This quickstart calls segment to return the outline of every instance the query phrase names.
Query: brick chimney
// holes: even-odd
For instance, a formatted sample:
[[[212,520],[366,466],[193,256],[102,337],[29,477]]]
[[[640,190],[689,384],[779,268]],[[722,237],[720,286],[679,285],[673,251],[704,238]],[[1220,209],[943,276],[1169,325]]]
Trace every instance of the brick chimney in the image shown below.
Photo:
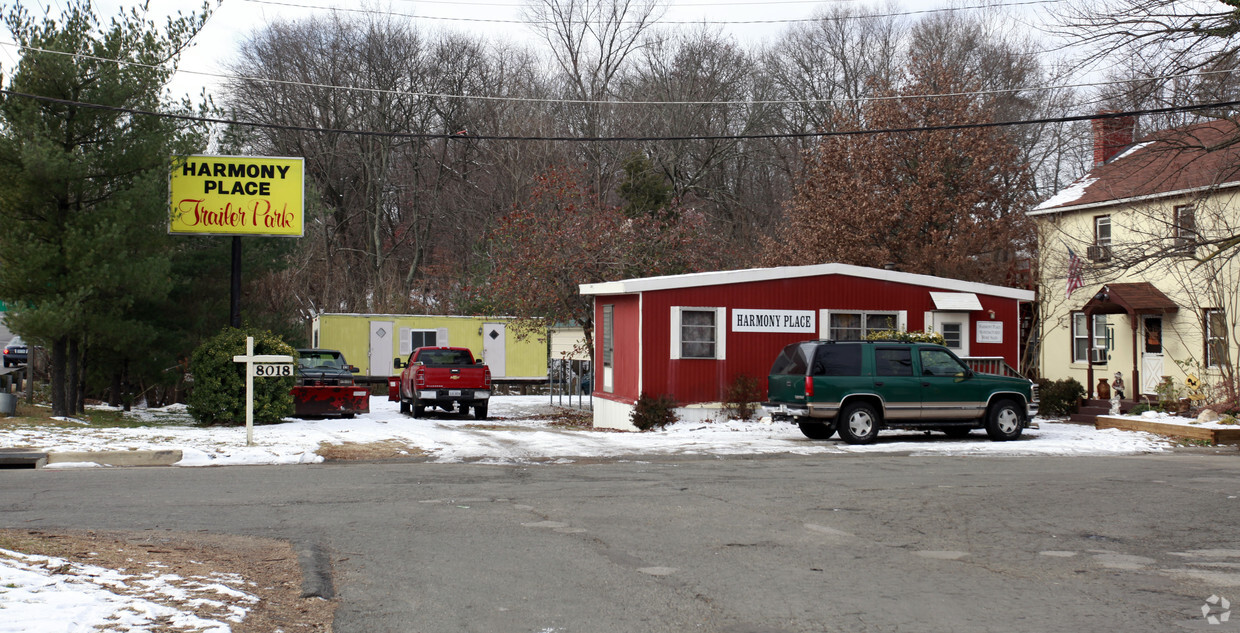
[[[1092,129],[1094,145],[1094,165],[1099,166],[1108,161],[1134,142],[1134,138],[1136,119],[1135,116],[1092,119]],[[1107,114],[1112,111],[1103,111],[1098,114]]]

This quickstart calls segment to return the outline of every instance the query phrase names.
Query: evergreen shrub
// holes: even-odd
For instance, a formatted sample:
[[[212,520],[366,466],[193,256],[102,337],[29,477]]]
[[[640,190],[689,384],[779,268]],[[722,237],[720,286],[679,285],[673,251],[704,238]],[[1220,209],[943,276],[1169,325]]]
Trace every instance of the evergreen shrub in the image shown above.
[[[930,331],[915,331],[884,330],[869,332],[866,337],[867,341],[897,341],[911,343],[928,343],[932,344],[945,345],[946,341],[944,337],[941,333]]]
[[[254,329],[226,328],[219,334],[206,341],[194,351],[189,365],[194,385],[187,402],[190,415],[201,425],[244,425],[246,405],[245,380],[245,365],[234,361],[233,356],[246,354],[246,336],[254,336],[254,354],[295,355],[295,349],[270,332]],[[254,424],[275,424],[293,413],[293,398],[290,390],[295,386],[295,378],[254,378]]]
[[[1054,381],[1047,379],[1038,379],[1040,401],[1039,415],[1058,417],[1065,417],[1078,410],[1080,400],[1085,397],[1086,393],[1084,386],[1072,377]]]

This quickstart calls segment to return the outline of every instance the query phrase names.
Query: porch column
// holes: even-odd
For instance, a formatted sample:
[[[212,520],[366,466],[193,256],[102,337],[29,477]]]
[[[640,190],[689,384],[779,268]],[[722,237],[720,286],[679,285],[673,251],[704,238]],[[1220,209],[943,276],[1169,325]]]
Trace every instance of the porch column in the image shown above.
[[[1092,400],[1096,394],[1094,384],[1094,367],[1093,358],[1095,337],[1094,336],[1094,322],[1093,313],[1087,309],[1084,312],[1087,323],[1087,348],[1086,352],[1087,372],[1087,382],[1086,387],[1087,399]]]
[[[1129,317],[1132,328],[1132,360],[1131,387],[1127,389],[1129,398],[1135,402],[1137,401],[1141,385],[1139,372],[1140,356],[1140,350],[1138,349],[1139,337],[1139,327],[1140,318],[1134,313],[1129,313]]]

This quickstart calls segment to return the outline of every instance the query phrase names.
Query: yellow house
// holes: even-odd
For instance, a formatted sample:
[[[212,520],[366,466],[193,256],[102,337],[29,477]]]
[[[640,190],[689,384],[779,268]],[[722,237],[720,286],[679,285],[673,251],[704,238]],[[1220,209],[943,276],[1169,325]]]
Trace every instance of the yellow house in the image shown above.
[[[585,361],[589,360],[589,349],[585,342],[584,331],[581,326],[565,325],[561,324],[550,328],[550,354],[552,360]]]
[[[1103,380],[1109,388],[1119,373],[1126,399],[1163,396],[1187,397],[1186,379],[1195,375],[1202,383],[1206,402],[1217,402],[1235,393],[1236,381],[1230,359],[1235,343],[1236,318],[1240,313],[1240,266],[1232,258],[1234,250],[1213,258],[1208,256],[1240,233],[1240,122],[1223,120],[1160,131],[1134,143],[1134,117],[1115,117],[1094,120],[1094,167],[1088,174],[1028,213],[1038,224],[1041,280],[1039,284],[1040,353],[1039,370],[1048,379],[1076,378],[1095,398]]]
[[[325,313],[314,317],[311,322],[312,347],[340,350],[348,362],[358,367],[362,377],[384,377],[400,374],[393,367],[393,359],[406,359],[415,348],[426,346],[449,346],[470,348],[475,357],[485,359],[494,380],[513,382],[541,382],[547,379],[548,339],[545,331],[524,336],[512,325],[513,317],[502,317]]]

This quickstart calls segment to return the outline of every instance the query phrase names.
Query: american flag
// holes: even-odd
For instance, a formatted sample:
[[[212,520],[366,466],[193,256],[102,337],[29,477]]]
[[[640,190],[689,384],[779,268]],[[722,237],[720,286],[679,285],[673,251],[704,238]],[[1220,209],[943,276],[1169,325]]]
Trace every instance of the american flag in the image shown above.
[[[1068,247],[1069,259],[1068,272],[1066,290],[1067,298],[1070,298],[1073,291],[1083,286],[1082,274],[1083,262],[1070,247]]]

